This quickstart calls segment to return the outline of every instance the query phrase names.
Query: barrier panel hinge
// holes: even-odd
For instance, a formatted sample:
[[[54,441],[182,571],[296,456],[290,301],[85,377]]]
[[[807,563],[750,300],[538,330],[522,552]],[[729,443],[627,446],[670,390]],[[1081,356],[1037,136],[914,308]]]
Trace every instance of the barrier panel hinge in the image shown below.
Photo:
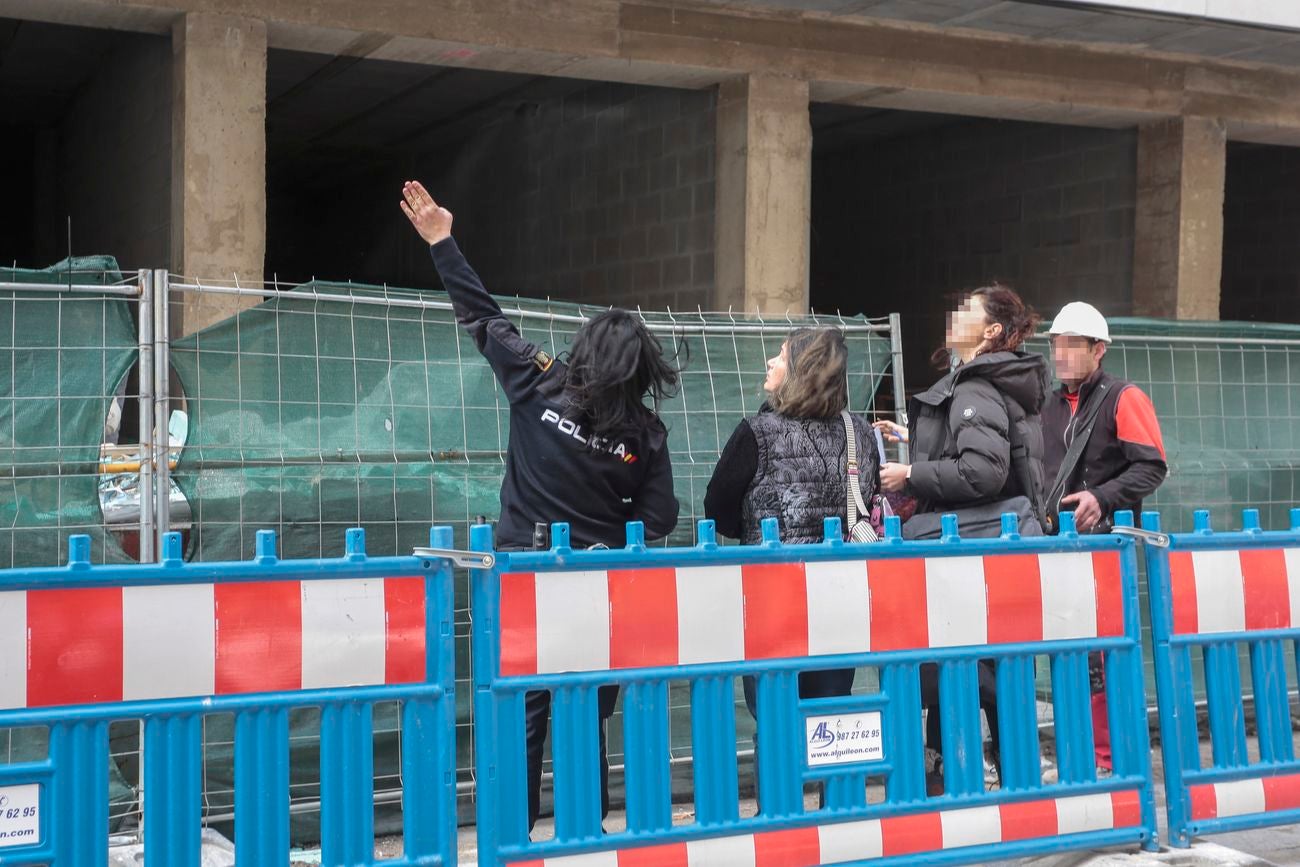
[[[1169,534],[1161,532],[1148,530],[1142,528],[1122,526],[1115,526],[1110,529],[1113,534],[1127,535],[1158,548],[1169,548],[1171,543]]]
[[[417,547],[412,550],[415,557],[449,559],[457,566],[468,568],[489,569],[495,565],[495,557],[493,553],[452,549],[422,547]]]

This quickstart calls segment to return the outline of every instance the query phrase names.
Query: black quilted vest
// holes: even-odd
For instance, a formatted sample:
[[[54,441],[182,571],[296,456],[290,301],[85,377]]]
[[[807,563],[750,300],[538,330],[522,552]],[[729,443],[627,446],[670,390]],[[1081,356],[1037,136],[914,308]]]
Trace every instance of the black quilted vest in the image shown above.
[[[758,469],[744,499],[742,521],[744,544],[761,542],[761,520],[768,517],[778,517],[782,541],[789,543],[817,543],[824,539],[823,518],[837,515],[845,531],[847,470],[844,426],[840,416],[829,419],[793,419],[768,411],[746,419],[755,436],[758,448]],[[853,418],[856,431],[862,494],[867,503],[876,490],[880,466],[873,438],[865,423],[856,414]]]

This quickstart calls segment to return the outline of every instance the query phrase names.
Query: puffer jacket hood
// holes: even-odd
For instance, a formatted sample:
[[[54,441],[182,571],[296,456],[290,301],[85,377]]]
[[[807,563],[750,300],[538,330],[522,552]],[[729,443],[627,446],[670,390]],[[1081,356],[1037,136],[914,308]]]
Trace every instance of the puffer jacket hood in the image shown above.
[[[968,379],[978,378],[987,380],[1002,394],[1015,400],[1028,415],[1038,415],[1050,390],[1050,378],[1045,358],[1037,353],[1005,351],[981,355],[957,367],[924,393],[917,395],[917,399],[932,405],[937,405],[951,398],[958,383]]]
[[[918,499],[918,512],[941,511],[1023,495],[1038,503],[1042,497],[1044,448],[1040,414],[1049,386],[1046,361],[1041,355],[1018,352],[999,352],[982,355],[954,369],[928,390],[915,396],[909,405],[912,467],[906,489]],[[1023,447],[1023,473],[1016,473],[1012,441]]]

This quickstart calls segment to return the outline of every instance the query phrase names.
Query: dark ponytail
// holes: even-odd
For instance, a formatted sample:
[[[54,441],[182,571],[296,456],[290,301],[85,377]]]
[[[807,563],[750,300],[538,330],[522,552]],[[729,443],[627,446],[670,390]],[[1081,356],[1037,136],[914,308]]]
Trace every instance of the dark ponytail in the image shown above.
[[[1002,332],[979,349],[975,355],[997,352],[1019,350],[1024,342],[1033,337],[1041,320],[1040,316],[1020,298],[1018,294],[1008,286],[996,283],[974,290],[970,295],[981,298],[988,324],[997,323],[1002,325]]]

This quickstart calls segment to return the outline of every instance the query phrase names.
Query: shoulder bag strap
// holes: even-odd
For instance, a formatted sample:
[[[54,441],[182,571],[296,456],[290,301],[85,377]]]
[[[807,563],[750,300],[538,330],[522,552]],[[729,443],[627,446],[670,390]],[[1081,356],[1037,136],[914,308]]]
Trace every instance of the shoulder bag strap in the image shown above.
[[[849,500],[849,525],[847,529],[852,529],[858,522],[859,512],[864,519],[871,513],[862,497],[862,484],[858,480],[858,435],[853,428],[853,418],[846,409],[840,412],[840,416],[844,423],[844,440],[849,467],[849,483],[846,487],[846,496]]]
[[[1100,384],[1091,397],[1089,403],[1082,412],[1078,412],[1067,427],[1074,426],[1075,434],[1052,483],[1048,490],[1046,501],[1048,519],[1052,524],[1054,530],[1060,501],[1065,495],[1065,486],[1081,458],[1095,427],[1096,421],[1109,389],[1108,384]],[[1125,384],[1120,390],[1121,392],[1129,386]]]

